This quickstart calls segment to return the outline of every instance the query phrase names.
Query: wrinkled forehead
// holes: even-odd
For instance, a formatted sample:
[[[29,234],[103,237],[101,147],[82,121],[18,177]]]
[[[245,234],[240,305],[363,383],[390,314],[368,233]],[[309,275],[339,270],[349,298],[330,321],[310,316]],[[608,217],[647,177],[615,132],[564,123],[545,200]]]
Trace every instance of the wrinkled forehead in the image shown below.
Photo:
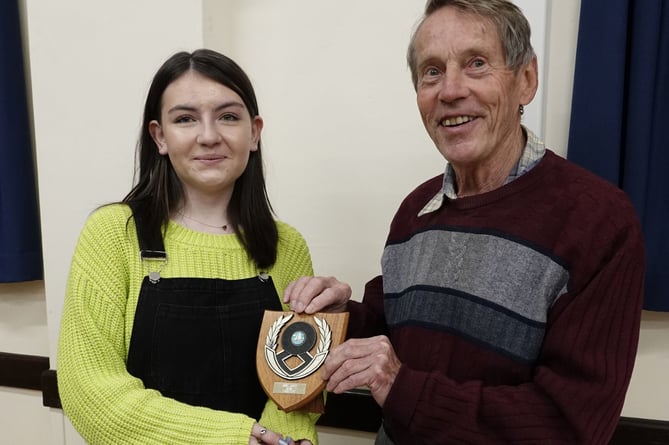
[[[496,25],[492,20],[479,14],[452,6],[446,6],[437,10],[425,19],[416,33],[415,45],[416,55],[418,59],[432,51],[457,53],[477,51],[498,52],[503,57],[503,48]]]

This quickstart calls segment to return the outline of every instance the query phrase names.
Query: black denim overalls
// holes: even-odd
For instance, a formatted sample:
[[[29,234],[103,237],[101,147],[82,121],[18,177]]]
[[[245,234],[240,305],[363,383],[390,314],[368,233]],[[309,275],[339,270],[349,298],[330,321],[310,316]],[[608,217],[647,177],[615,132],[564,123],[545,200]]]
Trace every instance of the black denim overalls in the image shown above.
[[[127,361],[127,371],[142,380],[146,388],[156,389],[164,396],[192,405],[245,414],[255,419],[259,419],[267,398],[258,380],[255,364],[257,343],[264,310],[283,310],[271,278],[265,274],[246,279],[230,280],[211,278],[162,278],[154,271],[143,279],[137,305]],[[137,223],[141,254],[145,258],[166,260],[162,238],[157,246],[147,246]]]

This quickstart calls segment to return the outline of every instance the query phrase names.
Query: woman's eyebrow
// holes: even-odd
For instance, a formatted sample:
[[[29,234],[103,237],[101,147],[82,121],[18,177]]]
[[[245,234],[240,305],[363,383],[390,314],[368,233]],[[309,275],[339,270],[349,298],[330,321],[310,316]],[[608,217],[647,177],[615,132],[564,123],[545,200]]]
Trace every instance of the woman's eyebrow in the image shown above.
[[[193,112],[197,111],[197,107],[192,105],[186,104],[177,104],[171,108],[166,112],[171,113],[177,111],[186,111]],[[228,108],[232,107],[236,107],[245,108],[245,105],[241,102],[232,100],[234,101],[227,101],[222,103],[215,108],[215,111],[219,111]]]

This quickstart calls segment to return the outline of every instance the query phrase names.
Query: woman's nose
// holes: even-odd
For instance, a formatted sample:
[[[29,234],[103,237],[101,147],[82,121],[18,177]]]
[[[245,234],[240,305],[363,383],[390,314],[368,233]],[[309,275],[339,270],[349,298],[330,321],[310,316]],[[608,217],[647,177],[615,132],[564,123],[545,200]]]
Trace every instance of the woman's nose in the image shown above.
[[[219,143],[222,139],[220,132],[216,125],[212,123],[203,122],[200,128],[200,132],[197,137],[196,142],[202,145],[213,145]]]

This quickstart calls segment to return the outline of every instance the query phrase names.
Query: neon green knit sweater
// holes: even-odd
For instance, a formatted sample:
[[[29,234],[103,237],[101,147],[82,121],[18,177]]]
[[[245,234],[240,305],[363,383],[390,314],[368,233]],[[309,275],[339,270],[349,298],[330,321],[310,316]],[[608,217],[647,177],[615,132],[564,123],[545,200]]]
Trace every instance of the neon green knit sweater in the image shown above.
[[[64,411],[79,433],[91,444],[247,444],[255,420],[245,415],[191,406],[163,396],[157,391],[144,388],[142,381],[126,372],[126,361],[141,282],[147,273],[147,266],[140,261],[136,231],[133,221],[127,222],[131,212],[127,205],[116,204],[97,209],[84,224],[72,261],[61,325],[58,355],[58,385]],[[238,279],[256,276],[259,272],[234,235],[214,235],[195,232],[170,221],[164,239],[168,260],[160,272],[164,278],[186,277]],[[277,222],[279,238],[277,263],[266,272],[271,275],[279,297],[290,281],[300,276],[313,274],[310,255],[305,241],[295,229],[284,223]],[[299,439],[308,439],[317,444],[315,424],[318,415],[298,412],[284,413],[269,399],[258,422],[274,431]]]

